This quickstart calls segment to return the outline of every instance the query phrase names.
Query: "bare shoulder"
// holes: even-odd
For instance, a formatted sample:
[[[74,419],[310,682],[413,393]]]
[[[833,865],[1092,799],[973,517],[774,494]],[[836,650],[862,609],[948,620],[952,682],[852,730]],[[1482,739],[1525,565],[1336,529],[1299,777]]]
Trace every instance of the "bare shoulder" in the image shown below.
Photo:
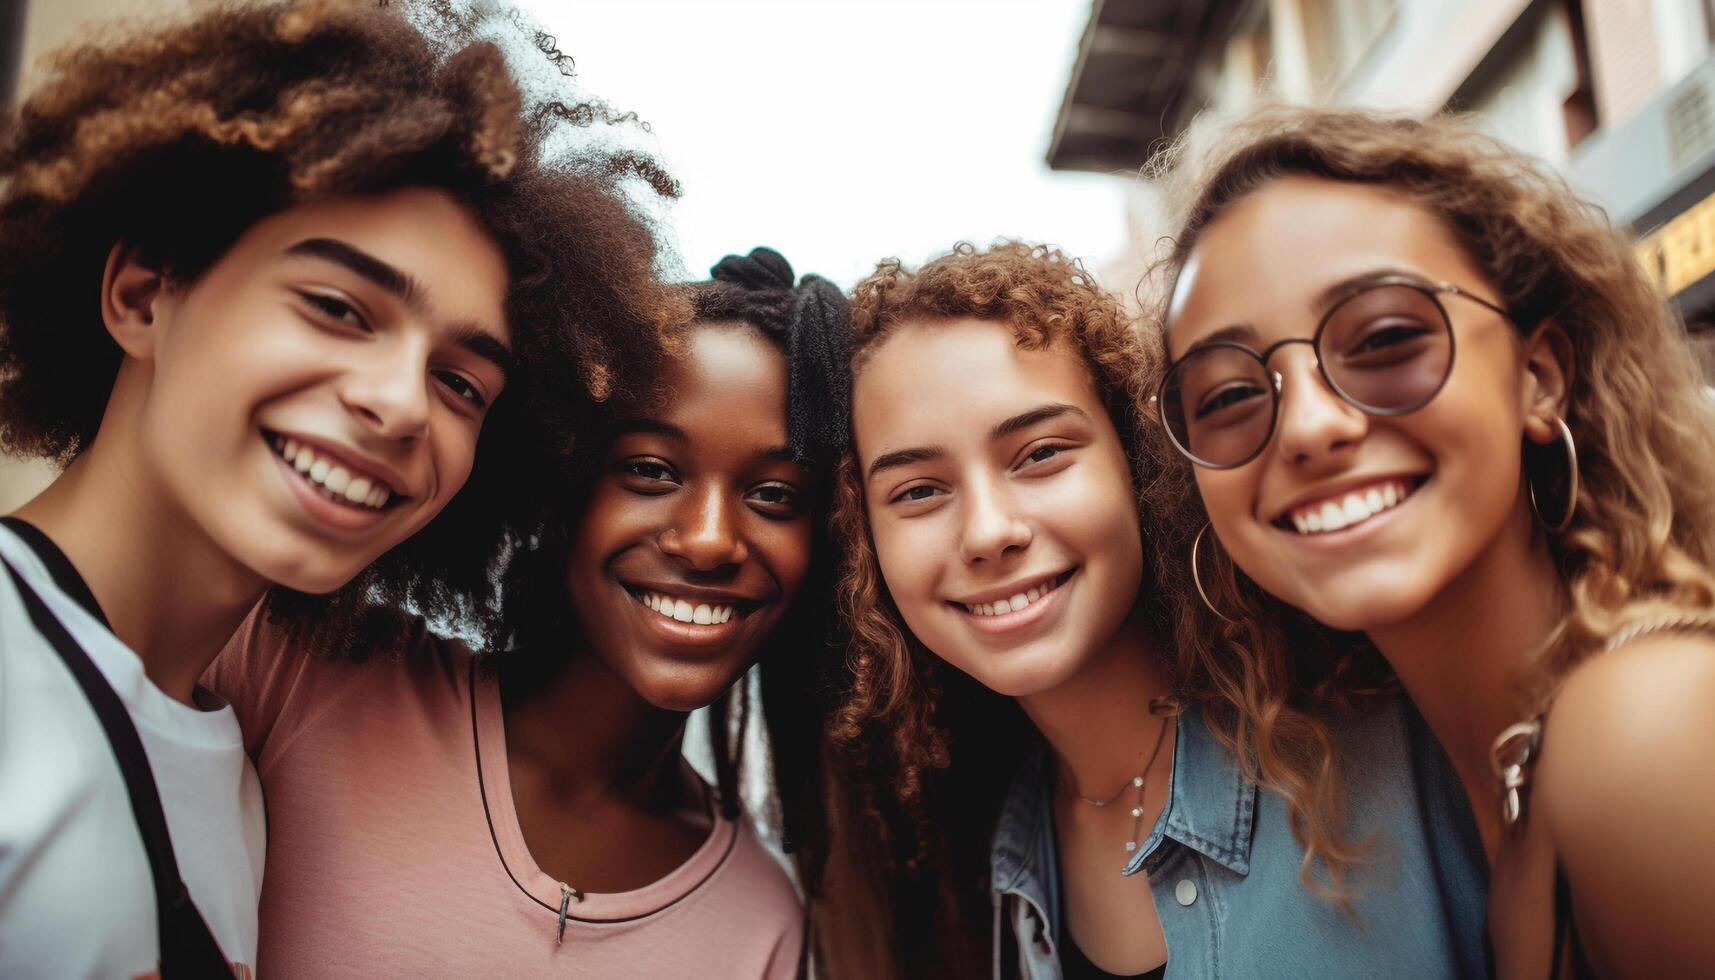
[[[1593,795],[1620,793],[1629,799],[1623,809],[1635,815],[1636,804],[1703,796],[1702,779],[1687,778],[1691,773],[1712,771],[1689,767],[1715,759],[1715,740],[1709,736],[1709,706],[1715,696],[1715,635],[1700,633],[1654,635],[1591,658],[1577,667],[1565,681],[1546,720],[1539,777],[1544,793],[1543,805],[1565,818],[1556,817],[1555,826],[1571,829],[1580,813],[1596,817],[1606,808],[1589,805]],[[1577,806],[1560,807],[1560,800]]]
[[[1599,961],[1636,963],[1662,956],[1678,956],[1680,964],[1715,962],[1715,939],[1700,917],[1715,901],[1715,780],[1715,745],[1708,708],[1715,698],[1715,638],[1705,632],[1649,636],[1584,662],[1566,679],[1546,720],[1532,806],[1545,822],[1559,863],[1572,887],[1579,933]]]

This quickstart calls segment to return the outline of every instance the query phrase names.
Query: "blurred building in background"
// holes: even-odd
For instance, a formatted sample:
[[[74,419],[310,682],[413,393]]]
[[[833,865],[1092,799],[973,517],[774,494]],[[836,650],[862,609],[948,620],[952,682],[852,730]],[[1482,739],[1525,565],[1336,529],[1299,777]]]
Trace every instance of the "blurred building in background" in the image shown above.
[[[1493,134],[1560,167],[1572,184],[1640,238],[1640,256],[1656,273],[1704,339],[1715,335],[1715,247],[1715,0],[1095,0],[1051,139],[1048,160],[1053,168],[1135,173],[1204,109],[1232,110],[1260,97],[1312,104],[1369,106],[1418,114],[1451,109],[1473,112]],[[1106,270],[1111,282],[1135,275],[1162,229],[1148,226],[1148,187],[1138,186],[1133,251]]]

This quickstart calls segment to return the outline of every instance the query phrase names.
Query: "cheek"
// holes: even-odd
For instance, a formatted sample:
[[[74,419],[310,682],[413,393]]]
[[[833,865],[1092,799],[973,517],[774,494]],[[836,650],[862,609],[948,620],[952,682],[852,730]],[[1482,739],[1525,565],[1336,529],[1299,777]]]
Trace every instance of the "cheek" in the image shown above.
[[[812,546],[811,519],[797,519],[789,522],[769,522],[757,528],[749,536],[757,554],[773,572],[787,602],[792,600],[802,585],[810,567]]]
[[[872,542],[884,584],[896,604],[902,607],[916,601],[918,593],[926,590],[931,579],[927,563],[921,560],[926,547],[923,540],[927,522],[921,519],[913,525],[895,521],[884,521],[878,526],[872,523]]]

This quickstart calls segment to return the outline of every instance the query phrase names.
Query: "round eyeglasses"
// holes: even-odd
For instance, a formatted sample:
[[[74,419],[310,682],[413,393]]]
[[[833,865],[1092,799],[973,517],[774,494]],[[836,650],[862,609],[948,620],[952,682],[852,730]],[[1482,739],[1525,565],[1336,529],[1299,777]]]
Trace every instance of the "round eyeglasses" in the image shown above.
[[[1389,276],[1370,279],[1340,300],[1323,315],[1312,338],[1283,338],[1260,352],[1233,341],[1201,343],[1170,365],[1152,401],[1157,405],[1164,427],[1177,448],[1195,464],[1216,470],[1241,466],[1258,456],[1271,440],[1278,420],[1282,375],[1267,364],[1278,350],[1290,344],[1311,344],[1320,374],[1330,389],[1343,400],[1371,415],[1396,417],[1422,408],[1436,396],[1452,372],[1455,345],[1450,320],[1438,296],[1445,294],[1463,297],[1511,319],[1506,309],[1449,283],[1431,284],[1406,277]]]

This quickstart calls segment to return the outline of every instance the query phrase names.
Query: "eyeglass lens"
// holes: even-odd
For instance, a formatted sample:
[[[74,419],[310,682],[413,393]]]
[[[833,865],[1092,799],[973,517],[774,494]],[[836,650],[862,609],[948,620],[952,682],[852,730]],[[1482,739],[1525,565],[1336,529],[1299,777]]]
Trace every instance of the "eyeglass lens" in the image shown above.
[[[1437,393],[1451,369],[1453,342],[1447,316],[1431,291],[1409,285],[1381,284],[1353,293],[1327,314],[1316,336],[1316,353],[1325,378],[1340,397],[1371,414],[1401,414],[1422,407]],[[1226,467],[1242,464],[1260,452],[1272,435],[1280,400],[1269,369],[1256,352],[1238,345],[1216,344],[1194,350],[1171,367],[1162,389],[1161,410],[1170,434],[1183,452],[1205,466]]]

